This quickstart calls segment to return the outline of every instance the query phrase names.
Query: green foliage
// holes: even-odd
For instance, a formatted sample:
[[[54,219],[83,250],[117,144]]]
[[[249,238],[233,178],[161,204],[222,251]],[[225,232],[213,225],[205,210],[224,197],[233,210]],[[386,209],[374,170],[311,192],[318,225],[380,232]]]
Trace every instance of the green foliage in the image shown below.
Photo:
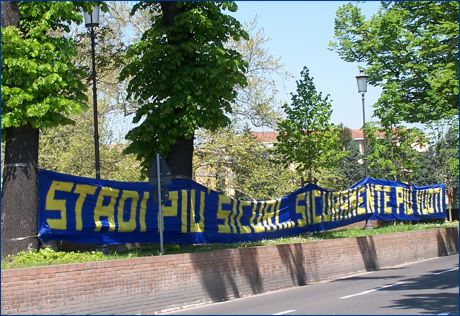
[[[203,142],[195,149],[194,163],[195,175],[197,180],[210,188],[223,191],[227,194],[234,195],[241,199],[253,199],[260,200],[278,198],[298,188],[297,174],[292,170],[285,168],[277,162],[276,155],[271,148],[259,142],[248,132],[240,134],[234,133],[231,128],[214,132],[204,132],[200,135]]]
[[[414,180],[416,184],[425,185],[435,183],[444,183],[448,189],[458,189],[459,165],[458,151],[459,145],[458,139],[459,135],[458,128],[458,121],[455,117],[451,122],[445,121],[441,121],[431,124],[430,129],[431,130],[428,150],[422,154],[420,167],[417,171]]]
[[[325,231],[315,234],[314,236],[319,239],[351,238],[366,236],[370,236],[382,234],[395,233],[399,233],[431,229],[449,227],[458,227],[458,222],[449,222],[427,223],[421,223],[413,224],[405,222],[395,223],[397,222],[386,222],[384,226],[372,229],[353,228],[334,231]]]
[[[331,48],[337,52],[344,61],[351,62],[358,62],[366,64],[370,83],[380,85],[384,91],[375,106],[375,115],[386,125],[402,122],[428,122],[450,117],[458,113],[458,6],[457,1],[402,1],[400,2],[383,2],[379,11],[367,20],[359,8],[352,4],[345,4],[337,10],[335,22],[335,42],[331,43]]]
[[[247,65],[242,59],[241,54],[224,46],[230,39],[236,40],[248,37],[239,22],[232,17],[223,13],[222,10],[235,11],[237,7],[235,3],[219,2],[184,2],[177,4],[178,12],[171,27],[165,25],[164,14],[152,14],[150,28],[144,32],[139,43],[133,44],[127,51],[127,64],[121,72],[121,79],[129,79],[128,97],[135,99],[140,104],[133,122],[140,124],[128,133],[127,138],[132,142],[125,152],[136,154],[146,170],[155,151],[160,151],[166,158],[171,147],[177,139],[191,139],[196,129],[201,128],[213,130],[227,125],[229,120],[225,113],[231,111],[232,103],[236,96],[236,87],[247,85],[244,74]],[[147,7],[153,12],[160,12],[160,3],[144,3],[134,8]]]
[[[39,163],[40,167],[47,169],[78,176],[93,177],[95,173],[94,160],[93,123],[93,116],[92,111],[88,111],[82,114],[70,116],[76,123],[75,125],[60,126],[43,131],[40,138],[39,155]],[[126,145],[118,144],[110,144],[111,134],[106,103],[99,103],[99,133],[102,141],[100,143],[100,153],[101,175],[102,179],[107,179],[121,181],[143,181],[146,179],[141,174],[141,170],[140,163],[135,159],[134,155],[125,155],[122,152]]]
[[[2,269],[26,267],[45,265],[59,264],[72,263],[85,262],[106,260],[108,259],[101,251],[81,252],[58,252],[48,248],[47,248],[36,251],[21,252],[14,256],[7,257],[2,263]],[[116,259],[115,255],[112,259]]]
[[[331,103],[328,99],[328,95],[323,98],[322,93],[318,93],[311,77],[310,77],[308,68],[305,66],[301,73],[301,79],[297,81],[297,94],[291,93],[292,99],[291,105],[285,104],[283,108],[286,114],[286,119],[282,121],[278,124],[279,133],[276,148],[277,152],[283,157],[284,162],[288,165],[292,163],[297,163],[296,168],[298,172],[303,173],[308,172],[308,178],[309,182],[313,182],[313,173],[321,168],[330,168],[336,166],[343,156],[339,141],[339,129],[335,127],[330,123],[331,113]]]
[[[427,144],[426,138],[422,132],[416,128],[409,128],[402,126],[393,126],[389,128],[383,128],[373,124],[367,124],[365,129],[368,140],[368,159],[370,176],[375,178],[392,179],[404,182],[411,182],[415,173],[420,167],[421,154],[420,150]]]
[[[2,28],[2,125],[2,129],[10,127],[19,127],[30,123],[33,127],[42,128],[62,124],[67,124],[73,122],[67,118],[70,113],[78,113],[86,107],[85,85],[81,82],[87,74],[73,64],[73,60],[76,55],[76,48],[73,40],[58,34],[69,30],[69,26],[72,22],[80,23],[82,19],[80,10],[81,5],[71,2],[20,2],[19,6],[20,22],[19,28],[12,26]]]

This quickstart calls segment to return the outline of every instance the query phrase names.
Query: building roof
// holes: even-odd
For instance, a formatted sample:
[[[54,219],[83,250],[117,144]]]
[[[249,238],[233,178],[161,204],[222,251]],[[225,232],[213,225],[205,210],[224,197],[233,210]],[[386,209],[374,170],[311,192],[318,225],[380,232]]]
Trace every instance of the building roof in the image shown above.
[[[276,139],[278,135],[278,132],[274,131],[270,131],[264,132],[266,131],[262,132],[251,132],[251,135],[258,141],[262,143],[274,143],[277,141]],[[362,130],[358,129],[351,129],[352,138],[355,140],[362,140],[363,138],[363,134]]]
[[[267,132],[251,132],[251,134],[255,139],[261,143],[272,143],[276,142],[276,139],[278,135],[278,132],[274,131],[269,131]]]
[[[363,133],[364,132],[360,129],[351,129],[351,133],[352,137],[354,140],[358,139],[362,139],[364,138]]]

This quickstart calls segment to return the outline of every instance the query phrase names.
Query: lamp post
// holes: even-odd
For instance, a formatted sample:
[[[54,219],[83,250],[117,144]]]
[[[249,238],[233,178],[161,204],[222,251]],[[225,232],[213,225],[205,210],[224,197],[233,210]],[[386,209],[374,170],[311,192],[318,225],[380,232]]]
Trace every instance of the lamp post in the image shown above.
[[[97,104],[97,97],[96,76],[95,53],[95,36],[94,27],[99,26],[99,20],[100,6],[94,6],[92,12],[84,12],[85,26],[90,29],[91,45],[92,69],[93,95],[93,105],[94,127],[94,133],[95,155],[95,161],[96,179],[100,181],[100,169],[99,146],[98,121]]]
[[[358,88],[358,92],[361,93],[362,99],[362,104],[363,126],[363,151],[364,157],[365,171],[365,175],[367,178],[369,173],[368,170],[368,166],[367,145],[367,140],[366,133],[364,128],[366,123],[365,118],[365,93],[367,92],[367,88],[368,76],[364,74],[363,70],[360,70],[360,73],[356,77]]]
[[[361,93],[362,101],[363,128],[363,150],[364,156],[365,172],[365,176],[368,177],[368,167],[367,144],[367,139],[365,129],[365,93],[367,92],[367,88],[368,76],[362,71],[364,70],[360,70],[360,73],[356,77],[358,88],[358,92]],[[371,223],[370,224],[370,219],[368,218],[365,223],[365,229],[373,229],[373,227]]]

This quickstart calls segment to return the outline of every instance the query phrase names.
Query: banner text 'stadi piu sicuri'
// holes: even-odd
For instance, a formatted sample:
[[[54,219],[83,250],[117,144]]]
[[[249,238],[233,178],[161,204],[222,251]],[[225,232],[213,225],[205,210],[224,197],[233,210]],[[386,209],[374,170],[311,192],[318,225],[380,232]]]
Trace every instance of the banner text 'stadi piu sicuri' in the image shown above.
[[[367,219],[393,221],[434,219],[446,217],[445,186],[441,185],[417,187],[393,181],[365,178],[348,190],[335,192],[310,184],[279,199],[263,201],[245,201],[234,199],[211,190],[191,180],[177,179],[168,186],[170,200],[163,203],[165,243],[193,244],[200,243],[228,243],[259,240],[294,235],[304,232],[327,230]],[[39,174],[39,236],[42,241],[59,240],[80,243],[103,244],[159,242],[158,207],[154,199],[156,188],[147,183],[100,180],[73,176],[40,169]]]

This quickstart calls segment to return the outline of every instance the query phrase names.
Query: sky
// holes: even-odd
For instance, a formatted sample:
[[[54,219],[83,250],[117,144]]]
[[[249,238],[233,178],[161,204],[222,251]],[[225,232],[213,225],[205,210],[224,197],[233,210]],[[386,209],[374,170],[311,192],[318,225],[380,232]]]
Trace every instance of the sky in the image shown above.
[[[231,14],[243,23],[250,23],[257,15],[257,29],[263,29],[265,35],[270,38],[267,44],[267,49],[274,57],[279,58],[293,78],[290,80],[279,82],[278,88],[279,92],[278,99],[282,102],[290,102],[290,92],[295,92],[297,80],[303,67],[308,66],[316,87],[324,95],[329,94],[333,104],[332,123],[341,123],[350,128],[360,128],[362,124],[362,109],[361,96],[358,92],[355,76],[359,73],[358,64],[342,61],[336,52],[328,50],[328,43],[333,40],[335,12],[342,5],[348,3],[344,1],[237,1],[239,10]],[[380,96],[381,89],[368,85],[368,90],[365,96],[366,123],[372,121],[372,106]],[[380,1],[366,1],[358,4],[367,18],[374,14],[380,5]],[[130,127],[131,117],[119,118],[118,130],[114,130],[115,137],[121,139]],[[261,128],[256,131],[269,130]]]
[[[342,61],[336,52],[328,50],[328,43],[333,40],[335,12],[342,5],[348,3],[341,1],[237,1],[239,9],[234,15],[240,22],[249,22],[257,15],[257,27],[264,29],[264,34],[271,39],[266,46],[274,57],[279,57],[286,68],[295,78],[286,82],[280,82],[279,87],[281,91],[279,98],[285,101],[290,101],[290,92],[295,92],[296,87],[295,80],[299,79],[300,73],[303,67],[307,65],[314,80],[317,90],[329,95],[333,105],[332,123],[342,123],[351,128],[360,128],[362,124],[362,109],[361,96],[358,92],[355,76],[359,73],[358,64]],[[365,96],[366,123],[372,120],[372,106],[377,100],[381,92],[380,88],[368,85],[368,91]],[[381,2],[358,3],[367,17],[376,12]]]

